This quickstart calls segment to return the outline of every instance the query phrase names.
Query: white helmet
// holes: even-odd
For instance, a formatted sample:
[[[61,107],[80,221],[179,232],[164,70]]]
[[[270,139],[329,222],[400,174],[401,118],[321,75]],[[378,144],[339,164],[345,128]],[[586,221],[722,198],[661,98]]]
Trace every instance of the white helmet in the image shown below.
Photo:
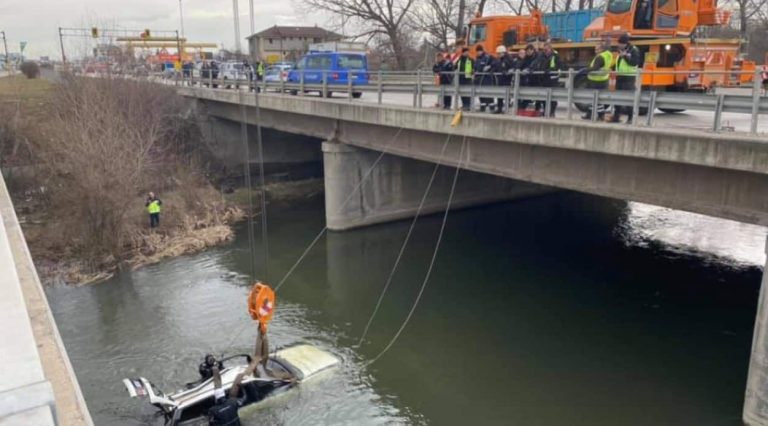
[[[506,53],[507,49],[504,45],[499,45],[498,47],[497,45],[496,52],[497,54]]]

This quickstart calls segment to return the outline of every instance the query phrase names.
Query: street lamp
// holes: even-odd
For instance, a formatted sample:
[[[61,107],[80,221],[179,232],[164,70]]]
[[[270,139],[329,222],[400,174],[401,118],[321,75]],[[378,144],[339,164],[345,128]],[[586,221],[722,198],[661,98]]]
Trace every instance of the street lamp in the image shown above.
[[[181,37],[184,37],[184,28],[183,17],[182,0],[179,0],[179,5],[180,21]]]

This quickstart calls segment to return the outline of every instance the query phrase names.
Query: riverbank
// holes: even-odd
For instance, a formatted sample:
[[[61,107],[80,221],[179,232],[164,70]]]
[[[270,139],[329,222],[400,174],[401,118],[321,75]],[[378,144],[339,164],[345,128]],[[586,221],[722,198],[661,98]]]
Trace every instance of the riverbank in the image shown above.
[[[144,83],[104,79],[86,79],[63,76],[55,82],[13,76],[0,82],[0,159],[26,239],[43,283],[77,285],[102,282],[121,270],[132,270],[170,258],[197,252],[232,241],[234,236],[233,225],[245,219],[251,208],[247,191],[235,188],[242,180],[232,177],[229,184],[216,189],[223,176],[217,176],[209,164],[211,156],[195,117],[184,114],[189,106],[171,91]],[[268,185],[267,190],[270,204],[322,193],[322,179],[305,182],[279,182]],[[155,192],[163,202],[160,227],[150,229],[144,201],[148,192]],[[260,212],[259,191],[253,190],[254,212]]]

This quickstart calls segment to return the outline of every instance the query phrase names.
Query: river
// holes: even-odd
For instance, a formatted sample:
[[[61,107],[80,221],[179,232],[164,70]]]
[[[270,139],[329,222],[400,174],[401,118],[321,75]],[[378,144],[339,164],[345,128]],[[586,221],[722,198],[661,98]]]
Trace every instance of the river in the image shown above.
[[[412,424],[553,425],[739,425],[766,233],[762,228],[654,207],[572,193],[562,193],[532,199],[451,212],[431,279],[414,316],[395,345],[375,365],[362,366],[383,348],[402,323],[422,283],[440,227],[440,214],[421,219],[364,345],[355,348],[408,229],[407,221],[328,235],[319,242],[278,293],[278,312],[269,329],[273,346],[307,340],[339,356],[344,364],[330,375],[265,404],[243,418],[245,424],[322,425]],[[251,268],[247,234],[243,225],[233,244],[118,275],[108,282],[92,286],[49,288],[47,296],[96,425],[157,424],[150,408],[128,398],[120,379],[143,375],[168,392],[195,378],[197,365],[205,353],[242,352],[251,349],[256,331],[244,307]],[[322,196],[295,205],[269,205],[269,282],[277,283],[324,224]],[[261,275],[261,251],[255,257]]]

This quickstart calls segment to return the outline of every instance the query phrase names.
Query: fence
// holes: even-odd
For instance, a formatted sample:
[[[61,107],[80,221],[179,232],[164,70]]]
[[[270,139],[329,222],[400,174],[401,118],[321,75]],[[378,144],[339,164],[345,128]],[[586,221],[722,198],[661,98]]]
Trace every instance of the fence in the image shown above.
[[[250,81],[244,73],[236,79],[227,79],[178,75],[162,78],[156,75],[149,78],[179,85],[195,85],[212,88],[248,88],[265,92],[272,91],[303,96],[309,92],[318,92],[324,97],[335,91],[346,93],[350,102],[366,93],[376,94],[376,103],[382,104],[386,94],[410,95],[411,106],[420,108],[424,106],[424,96],[452,96],[453,108],[460,108],[460,97],[469,97],[471,110],[475,105],[475,99],[479,97],[505,100],[503,114],[518,115],[520,100],[543,103],[544,116],[548,117],[556,102],[565,106],[566,119],[573,119],[574,110],[584,111],[597,110],[599,105],[630,107],[633,112],[632,125],[653,126],[656,115],[652,112],[658,109],[664,111],[704,111],[712,113],[710,130],[717,132],[723,131],[723,114],[748,114],[749,119],[748,132],[753,135],[758,133],[759,115],[768,114],[768,96],[762,93],[760,69],[751,74],[754,84],[741,89],[751,91],[748,95],[722,92],[708,93],[659,91],[644,89],[640,83],[645,74],[688,74],[688,71],[670,71],[656,72],[637,70],[635,90],[598,90],[578,88],[577,78],[581,75],[573,70],[561,71],[561,84],[557,87],[539,87],[520,84],[523,73],[518,70],[511,76],[512,84],[504,86],[469,84],[459,85],[458,73],[451,73],[454,82],[450,85],[436,85],[434,73],[419,70],[408,72],[368,72],[367,85],[354,82],[355,72],[322,72],[321,82],[305,83],[305,72],[294,71],[298,81],[288,81],[284,78],[274,81]],[[735,71],[701,71],[699,75],[727,76],[733,78],[746,73]],[[591,121],[597,121],[598,114],[591,114]],[[475,76],[492,75],[476,72]],[[353,78],[346,78],[351,73]],[[645,115],[644,122],[640,115]]]

